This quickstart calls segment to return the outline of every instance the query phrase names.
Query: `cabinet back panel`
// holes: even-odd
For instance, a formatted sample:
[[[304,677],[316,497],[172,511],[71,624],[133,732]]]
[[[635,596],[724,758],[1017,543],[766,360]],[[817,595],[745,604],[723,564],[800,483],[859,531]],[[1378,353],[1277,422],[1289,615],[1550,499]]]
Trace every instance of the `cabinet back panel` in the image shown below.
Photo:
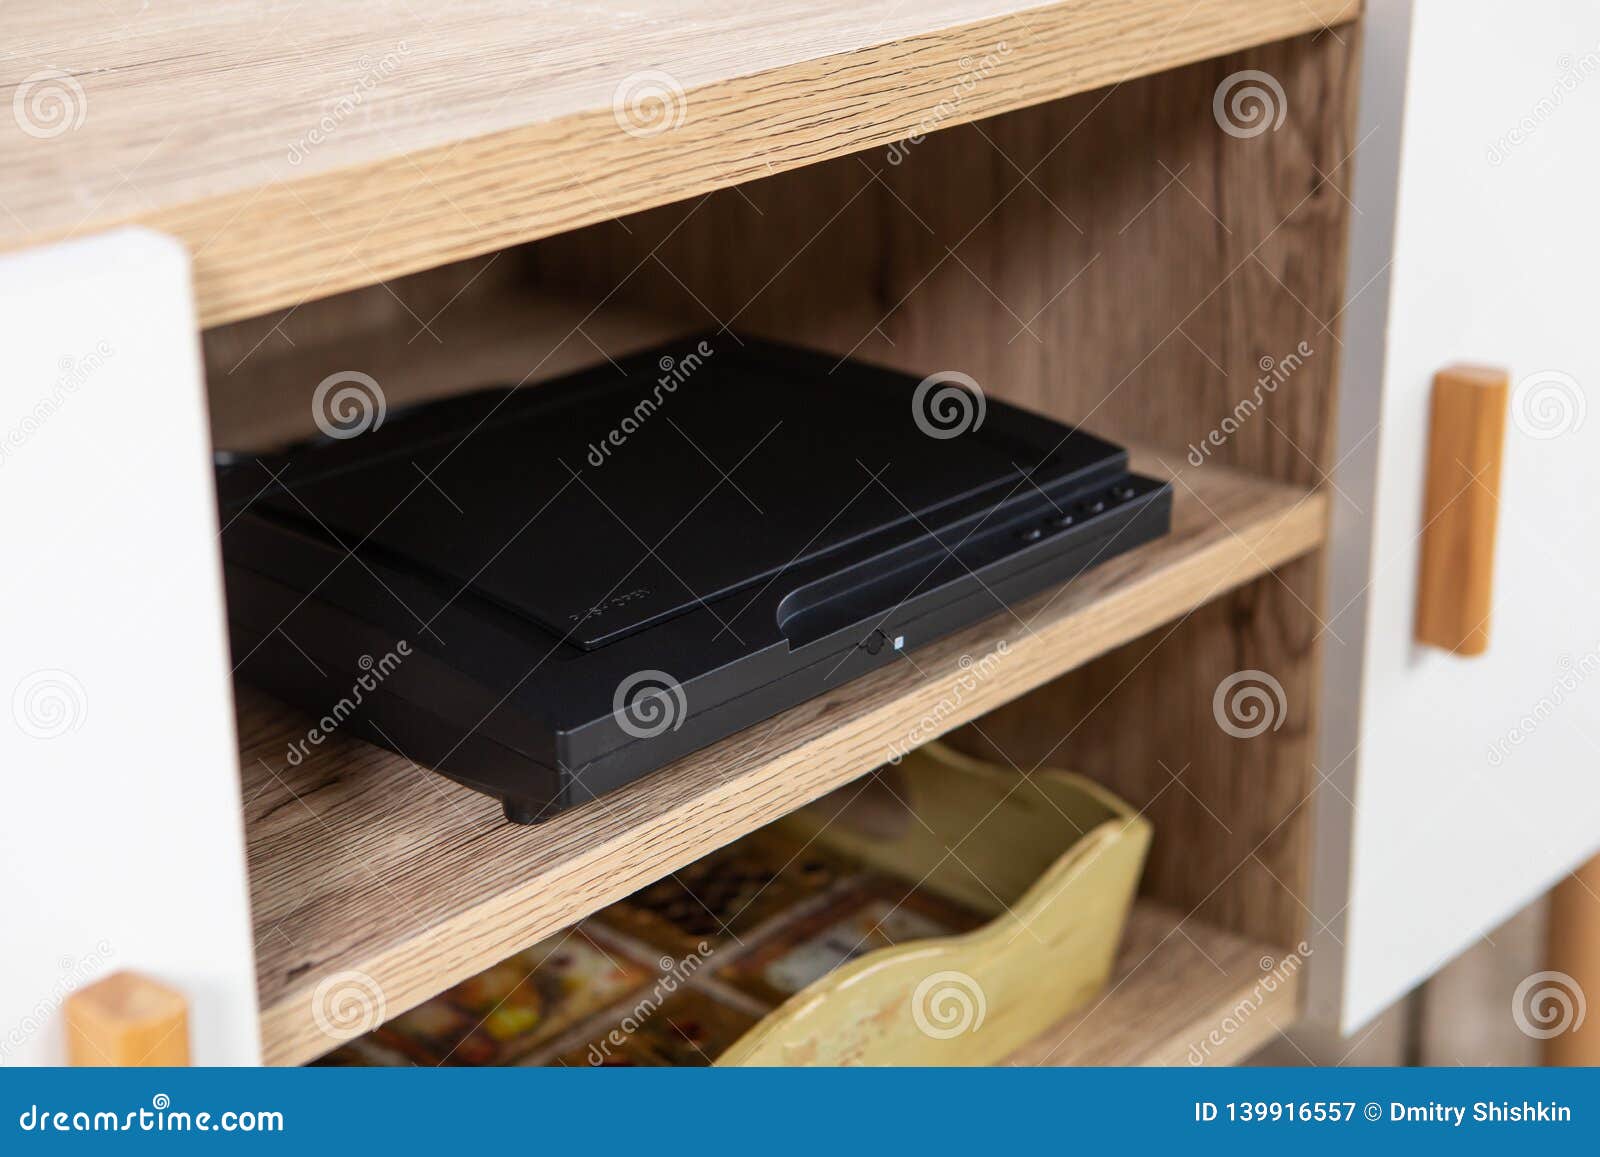
[[[1276,571],[991,713],[947,738],[952,746],[1028,773],[1043,765],[1072,769],[1105,784],[1153,822],[1154,836],[1142,886],[1147,894],[1196,917],[1288,948],[1306,936],[1307,855],[1311,833],[1308,799],[1319,783],[1310,763],[1317,716],[1315,669],[1309,661],[1317,644],[1318,620],[1302,603],[1319,580],[1320,556],[1311,556]]]
[[[1303,484],[1316,484],[1328,454],[1347,205],[1351,31],[1308,36],[929,135],[923,140],[852,156],[539,242],[529,256],[539,281],[609,304],[622,300],[715,327],[726,326],[926,373],[947,368],[970,374],[986,391],[1123,438],[1200,454],[1213,430],[1220,436],[1205,456]],[[1246,71],[1265,74],[1283,90],[1281,127],[1243,138],[1222,130],[1213,102],[1257,81],[1231,79]]]

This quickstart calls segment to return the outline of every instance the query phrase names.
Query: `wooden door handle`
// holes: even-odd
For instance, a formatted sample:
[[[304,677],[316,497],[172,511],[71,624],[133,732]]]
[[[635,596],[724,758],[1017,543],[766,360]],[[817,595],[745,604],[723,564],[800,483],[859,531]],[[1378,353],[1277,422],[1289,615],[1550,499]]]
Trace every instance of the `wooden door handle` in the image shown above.
[[[1414,635],[1417,642],[1469,656],[1483,654],[1488,645],[1503,446],[1510,377],[1503,369],[1458,364],[1440,371],[1433,382],[1420,569]]]

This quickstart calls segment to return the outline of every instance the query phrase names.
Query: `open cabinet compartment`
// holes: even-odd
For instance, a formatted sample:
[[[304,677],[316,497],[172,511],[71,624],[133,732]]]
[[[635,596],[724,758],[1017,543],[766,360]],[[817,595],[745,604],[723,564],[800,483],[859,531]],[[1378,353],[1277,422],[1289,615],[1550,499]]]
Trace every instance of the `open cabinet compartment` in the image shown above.
[[[1081,777],[1047,768],[1024,777],[931,743],[890,766],[752,834],[462,983],[328,1058],[332,1064],[737,1065],[974,1065],[1000,1062],[1100,993],[1112,972],[1151,835],[1150,825],[1114,796]]]
[[[931,134],[908,149],[847,156],[394,282],[209,330],[204,339],[217,446],[248,453],[315,430],[311,393],[329,374],[358,368],[382,383],[390,407],[494,384],[538,382],[707,328],[724,326],[919,373],[961,368],[994,395],[1136,446],[1135,467],[1174,479],[1174,532],[1015,610],[917,652],[914,659],[785,713],[532,831],[507,831],[493,807],[397,756],[339,736],[293,768],[283,754],[309,721],[244,687],[237,700],[266,1059],[303,1062],[337,1044],[317,1024],[318,990],[335,975],[369,978],[393,1015],[879,766],[891,754],[947,733],[954,746],[1005,767],[1071,766],[1132,803],[1159,831],[1127,939],[1138,947],[1069,1048],[1040,1045],[1034,1060],[1181,1061],[1191,1036],[1304,936],[1318,644],[1338,340],[1354,51],[1345,31],[1309,34]],[[1235,74],[1266,71],[1283,86],[1289,112],[1280,129],[1241,138],[1213,120],[1213,95]],[[1281,709],[1269,728],[1247,736],[1221,726],[1212,702],[1224,681],[1248,671],[1270,675]],[[1156,978],[1183,1018],[1158,1025],[1141,1019],[1141,977]],[[1005,677],[959,692],[965,667],[1005,650]],[[1274,1025],[1293,1020],[1293,985],[1275,996]]]

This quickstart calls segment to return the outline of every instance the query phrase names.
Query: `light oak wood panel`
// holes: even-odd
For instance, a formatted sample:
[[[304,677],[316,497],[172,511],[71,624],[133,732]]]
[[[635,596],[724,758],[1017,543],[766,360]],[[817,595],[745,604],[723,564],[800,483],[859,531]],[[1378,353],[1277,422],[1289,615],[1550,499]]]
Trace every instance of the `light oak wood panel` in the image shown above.
[[[1322,785],[1311,766],[1318,697],[1309,662],[1320,624],[1315,608],[1299,604],[1294,592],[1309,584],[1320,557],[1294,562],[1039,689],[1016,699],[946,739],[961,750],[1028,771],[1041,764],[1072,768],[1106,785],[1152,820],[1156,832],[1141,887],[1143,894],[1255,940],[1287,947],[1306,935],[1307,861],[1311,831],[1309,804]]]
[[[1074,583],[1017,606],[1015,619],[994,618],[916,652],[911,661],[885,669],[749,729],[628,787],[529,830],[504,825],[497,804],[360,741],[334,738],[296,768],[287,767],[285,751],[308,725],[303,715],[241,688],[239,721],[265,1057],[280,1064],[306,1060],[334,1044],[317,1029],[314,1005],[347,980],[381,993],[389,1016],[881,764],[896,746],[931,739],[1310,550],[1322,542],[1327,505],[1323,496],[1222,469],[1182,470],[1171,535],[1108,562]],[[996,678],[973,679],[991,654]],[[1147,470],[1163,469],[1158,457],[1139,462]]]
[[[1101,1066],[1222,1065],[1238,1064],[1296,1020],[1303,960],[1267,945],[1228,933],[1153,903],[1135,905],[1108,990],[1087,1009],[1050,1029],[1008,1058],[1011,1065]]]
[[[1319,485],[1326,467],[1340,347],[1337,332],[1352,142],[1346,122],[1352,92],[1349,36],[1302,37],[942,132],[902,151],[875,150],[541,241],[525,254],[533,275],[546,290],[663,312],[926,374],[946,367],[970,374],[989,394],[1128,441],[1173,448],[1306,486]],[[1218,127],[1212,101],[1230,78],[1245,71],[1267,74],[1283,88],[1283,127],[1241,140]]]
[[[887,9],[837,0],[752,5],[729,0],[672,0],[642,10],[611,0],[548,0],[533,9],[496,0],[303,6],[287,11],[267,0],[222,0],[169,14],[128,2],[77,1],[10,11],[0,85],[21,110],[0,137],[0,246],[19,246],[138,220],[177,235],[192,249],[201,322],[216,325],[865,148],[1354,19],[1357,0],[935,0]],[[628,97],[653,91],[666,101],[630,116]]]
[[[944,367],[969,373],[991,394],[1131,442],[1156,445],[1311,487],[1330,469],[1350,167],[1353,40],[1342,32],[1295,38],[938,134],[903,152],[858,155],[538,243],[526,255],[537,279],[592,300],[628,301],[924,373]],[[1322,785],[1310,766],[1317,723],[1316,663],[1324,613],[1321,558],[1301,560],[980,723],[987,737],[955,736],[977,755],[1030,768],[1041,759],[1083,770],[1150,812],[1156,827],[1146,893],[1253,939],[1292,945],[1304,934],[1309,828],[1306,803]],[[1223,679],[1255,668],[1282,686],[1286,713],[1277,729],[1242,741],[1217,726],[1211,699]],[[1249,71],[1271,75],[1283,89],[1281,128],[1242,138],[1223,131],[1213,117],[1212,97],[1230,76]]]
[[[695,333],[704,328],[618,303],[593,309],[572,298],[537,293],[515,284],[473,287],[429,306],[422,299],[441,296],[432,272],[409,279],[397,287],[405,299],[399,303],[382,289],[346,295],[283,316],[277,315],[207,331],[205,345],[213,445],[229,451],[260,451],[317,434],[312,400],[317,384],[330,374],[356,369],[376,380],[391,413],[404,406],[498,385],[535,385]]]

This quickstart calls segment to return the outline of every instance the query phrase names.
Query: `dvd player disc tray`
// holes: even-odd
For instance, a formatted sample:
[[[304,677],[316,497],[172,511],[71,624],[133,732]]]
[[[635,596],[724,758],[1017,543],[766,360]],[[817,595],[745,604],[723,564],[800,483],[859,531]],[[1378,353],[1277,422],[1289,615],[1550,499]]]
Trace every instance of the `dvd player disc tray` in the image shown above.
[[[270,457],[217,458],[230,636],[239,677],[312,712],[314,725],[284,756],[295,764],[335,733],[360,735],[502,801],[509,819],[532,823],[599,795],[991,615],[1011,618],[1018,602],[1169,529],[1171,486],[1128,473],[1125,451],[1094,436],[985,397],[946,376],[925,379],[723,334],[659,349],[536,388],[487,390],[398,412],[363,432],[343,428]]]

